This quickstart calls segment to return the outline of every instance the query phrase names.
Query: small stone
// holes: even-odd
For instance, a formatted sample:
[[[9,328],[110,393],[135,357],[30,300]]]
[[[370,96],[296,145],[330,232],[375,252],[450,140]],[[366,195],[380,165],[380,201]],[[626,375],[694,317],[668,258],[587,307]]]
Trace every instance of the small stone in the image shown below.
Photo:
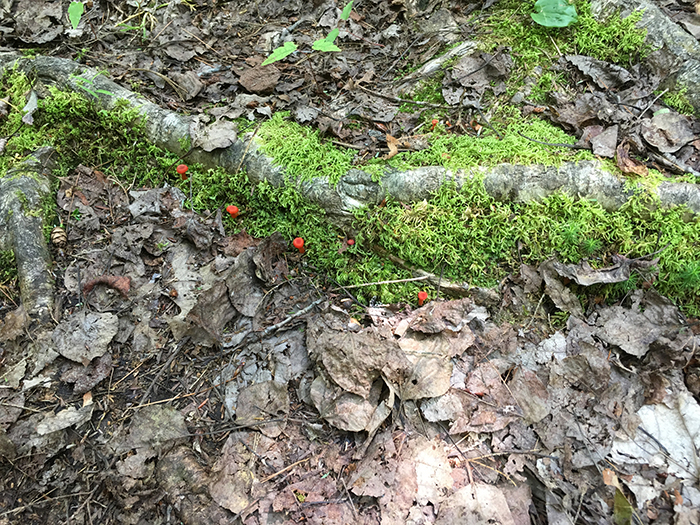
[[[273,91],[281,75],[280,71],[274,65],[267,65],[269,66],[251,68],[243,72],[239,78],[239,83],[248,91],[252,93],[267,94]]]

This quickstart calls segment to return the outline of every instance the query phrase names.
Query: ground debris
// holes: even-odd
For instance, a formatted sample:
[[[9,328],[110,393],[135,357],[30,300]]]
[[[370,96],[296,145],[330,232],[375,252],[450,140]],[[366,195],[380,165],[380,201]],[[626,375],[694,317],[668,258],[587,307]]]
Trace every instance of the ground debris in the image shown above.
[[[581,306],[578,286],[625,282],[633,273],[654,274],[656,261],[617,257],[595,269],[591,261],[565,265],[553,259],[536,268],[525,265],[496,289],[477,289],[425,274],[443,294],[470,299],[434,300],[419,309],[400,304],[362,308],[324,290],[334,286],[312,272],[280,233],[257,239],[244,232],[225,235],[221,209],[200,216],[183,207],[187,197],[178,188],[134,189],[107,178],[98,167],[81,165],[60,179],[57,200],[65,233],[54,269],[59,291],[51,332],[38,333],[22,308],[3,309],[0,339],[0,522],[15,523],[338,523],[607,523],[623,517],[644,523],[696,523],[700,506],[697,463],[700,434],[698,335],[674,305],[651,288],[630,293],[620,304]],[[479,134],[487,125],[480,103],[504,91],[504,79],[516,71],[509,48],[478,52],[474,41],[457,44],[472,29],[468,13],[497,3],[389,1],[358,3],[337,36],[344,53],[297,53],[275,66],[259,66],[272,49],[290,39],[308,46],[338,24],[340,10],[313,2],[228,2],[134,7],[133,2],[94,3],[74,30],[65,25],[65,12],[58,2],[23,0],[3,7],[5,37],[35,44],[109,30],[109,57],[96,46],[81,51],[83,64],[103,64],[115,77],[140,86],[143,96],[194,113],[191,147],[218,155],[237,144],[238,118],[268,117],[280,109],[359,152],[354,161],[424,149],[432,140],[425,125],[434,115],[447,133]],[[645,176],[654,159],[698,169],[697,122],[673,112],[658,112],[656,75],[646,79],[637,64],[625,68],[579,55],[566,55],[550,71],[538,72],[528,90],[551,73],[573,74],[582,80],[579,92],[547,92],[547,100],[522,109],[540,112],[580,137],[578,145],[610,158],[625,172]],[[408,114],[397,94],[415,93],[425,79],[435,83],[444,103],[418,102]],[[30,90],[26,116],[38,118],[43,93]],[[61,44],[56,54],[80,48]],[[410,63],[425,65],[404,75]],[[398,82],[385,82],[402,69]]]

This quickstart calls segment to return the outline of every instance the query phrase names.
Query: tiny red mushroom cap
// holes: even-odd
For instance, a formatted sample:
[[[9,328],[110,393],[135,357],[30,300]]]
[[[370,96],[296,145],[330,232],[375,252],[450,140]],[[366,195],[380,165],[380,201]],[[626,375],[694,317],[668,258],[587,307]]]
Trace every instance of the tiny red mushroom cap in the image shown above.
[[[428,293],[424,291],[420,291],[418,294],[418,298],[419,306],[422,306],[424,302],[428,297]]]
[[[186,173],[188,170],[188,166],[183,164],[179,164],[176,169],[177,173],[181,175],[182,180],[184,180],[187,178]]]
[[[352,246],[356,243],[355,242],[353,239],[348,239],[347,241],[347,245]]]
[[[293,246],[298,249],[301,254],[303,254],[305,250],[304,246],[304,242],[303,238],[299,237],[298,237],[293,240]]]
[[[239,210],[237,206],[233,205],[229,205],[228,207],[227,205],[226,211],[230,214],[232,218],[236,218],[239,213]]]

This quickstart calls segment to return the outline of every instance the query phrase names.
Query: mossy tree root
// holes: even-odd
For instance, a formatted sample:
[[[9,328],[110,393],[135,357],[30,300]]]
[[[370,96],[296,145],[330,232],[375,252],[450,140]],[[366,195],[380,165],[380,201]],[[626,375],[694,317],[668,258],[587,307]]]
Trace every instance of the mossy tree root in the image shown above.
[[[361,206],[378,204],[387,196],[406,202],[427,199],[445,183],[454,183],[458,187],[474,177],[482,178],[486,191],[498,200],[524,202],[541,199],[557,192],[564,192],[577,197],[593,199],[609,211],[617,209],[631,197],[632,193],[616,175],[608,172],[596,160],[577,163],[568,162],[559,167],[538,165],[522,166],[503,164],[490,168],[451,170],[440,167],[424,167],[406,171],[387,170],[379,183],[367,172],[351,169],[334,185],[325,177],[296,181],[297,188],[305,198],[325,209],[330,219],[337,223],[350,219],[354,211]],[[0,69],[18,68],[40,79],[80,94],[101,108],[109,110],[120,104],[136,110],[144,117],[146,138],[159,147],[179,155],[187,154],[188,161],[210,168],[220,167],[232,173],[243,167],[252,183],[267,181],[276,187],[286,182],[285,169],[260,150],[252,133],[227,147],[208,152],[196,147],[190,151],[188,144],[196,143],[197,122],[193,118],[164,109],[113,82],[95,70],[65,59],[40,56],[28,58],[12,53],[0,53]],[[700,187],[695,184],[679,184],[665,182],[653,191],[664,206],[687,205],[692,213],[700,213]]]
[[[51,258],[43,231],[43,220],[42,205],[51,194],[49,179],[52,167],[51,157],[54,153],[53,148],[41,148],[6,173],[0,180],[0,249],[14,251],[17,267],[20,292],[23,307],[29,316],[43,324],[49,321],[53,312],[54,298],[54,281],[51,271]]]

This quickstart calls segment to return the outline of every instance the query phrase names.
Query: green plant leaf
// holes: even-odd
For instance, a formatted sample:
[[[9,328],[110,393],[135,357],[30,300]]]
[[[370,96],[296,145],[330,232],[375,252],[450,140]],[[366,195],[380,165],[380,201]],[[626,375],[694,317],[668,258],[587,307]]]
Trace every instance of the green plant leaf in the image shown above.
[[[339,52],[342,50],[337,46],[328,42],[324,39],[315,41],[312,45],[312,48],[317,51],[328,52]]]
[[[317,51],[328,52],[339,52],[342,50],[333,43],[337,37],[339,33],[339,29],[335,28],[323,39],[316,40],[312,45],[312,49]]]
[[[352,7],[354,0],[351,0],[344,8],[340,17],[343,20],[348,20],[349,17],[352,9]]]
[[[632,516],[634,512],[633,508],[619,488],[616,488],[614,499],[614,507],[613,518],[615,525],[629,525],[632,520]]]
[[[325,38],[324,40],[330,44],[333,44],[335,40],[339,34],[339,28],[334,28]]]
[[[530,15],[535,22],[546,27],[566,27],[578,20],[578,16],[575,7],[564,0],[537,0],[534,6],[535,12]]]
[[[275,49],[272,53],[261,65],[264,66],[276,62],[285,58],[298,49],[297,45],[293,42],[289,41],[282,46]]]
[[[82,2],[76,1],[72,1],[67,9],[69,20],[73,28],[73,29],[77,29],[84,11],[84,6]]]

